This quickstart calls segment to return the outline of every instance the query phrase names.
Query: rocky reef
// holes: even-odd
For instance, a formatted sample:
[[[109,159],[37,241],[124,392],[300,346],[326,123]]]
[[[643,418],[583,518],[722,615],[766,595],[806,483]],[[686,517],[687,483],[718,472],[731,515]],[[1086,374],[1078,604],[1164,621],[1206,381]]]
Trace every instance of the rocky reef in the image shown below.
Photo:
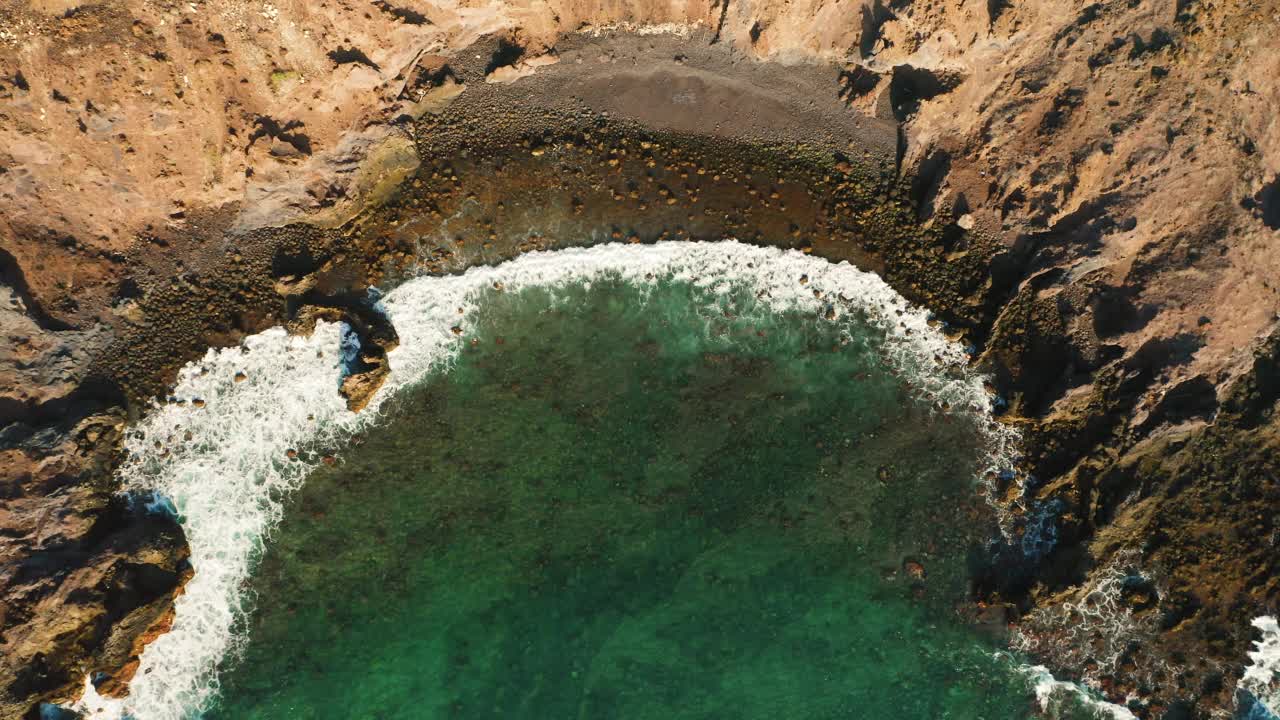
[[[319,318],[347,320],[362,337],[362,353],[342,391],[355,409],[376,389],[395,337],[365,292],[420,272],[449,273],[535,249],[590,243],[725,238],[785,246],[874,270],[968,344],[1025,444],[1025,463],[992,500],[1017,512],[1015,527],[975,586],[975,617],[1013,629],[1015,641],[1063,677],[1088,680],[1141,717],[1209,717],[1230,709],[1258,614],[1273,612],[1280,597],[1275,554],[1280,455],[1280,258],[1280,135],[1273,131],[1278,51],[1273,7],[1239,2],[1028,3],[888,2],[499,3],[471,8],[448,3],[48,2],[0,4],[0,328],[0,717],[32,717],[41,702],[74,698],[88,675],[107,694],[124,692],[140,648],[165,626],[189,570],[180,526],[153,500],[118,496],[112,478],[121,436],[189,359],[275,324],[303,333]]]

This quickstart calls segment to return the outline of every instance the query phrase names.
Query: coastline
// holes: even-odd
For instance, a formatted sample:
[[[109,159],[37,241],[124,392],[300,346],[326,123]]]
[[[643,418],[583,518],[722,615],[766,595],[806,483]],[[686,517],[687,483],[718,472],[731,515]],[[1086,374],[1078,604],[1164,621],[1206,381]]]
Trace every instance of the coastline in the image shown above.
[[[290,323],[301,332],[317,319],[361,320],[351,295],[411,271],[445,273],[583,239],[723,238],[723,217],[739,211],[741,226],[765,229],[756,242],[781,244],[882,272],[894,289],[943,318],[973,346],[1028,443],[1024,471],[1040,480],[1028,501],[1062,500],[1057,552],[1032,573],[985,580],[982,593],[1013,615],[1075,602],[1116,553],[1139,546],[1166,583],[1153,593],[1125,597],[1131,611],[1160,620],[1113,676],[1097,679],[1110,698],[1155,692],[1149,712],[1180,703],[1208,709],[1230,705],[1238,671],[1253,638],[1248,622],[1275,597],[1275,575],[1261,546],[1223,563],[1218,560],[1241,546],[1232,533],[1267,534],[1270,457],[1278,436],[1271,410],[1280,338],[1253,309],[1242,309],[1235,328],[1178,319],[1203,312],[1195,302],[1163,298],[1162,262],[1205,266],[1205,251],[1176,256],[1161,248],[1116,283],[1107,277],[1107,242],[1128,242],[1125,198],[1109,196],[1069,213],[1036,213],[999,195],[975,206],[958,153],[938,155],[927,140],[951,93],[920,99],[916,114],[896,117],[892,89],[919,95],[920,76],[890,67],[867,94],[855,95],[864,84],[839,66],[768,64],[712,39],[710,25],[684,35],[627,35],[610,31],[553,43],[499,34],[467,44],[455,59],[418,63],[406,81],[434,98],[413,127],[418,167],[408,170],[397,152],[350,197],[362,201],[326,218],[324,203],[263,214],[273,190],[209,208],[188,207],[116,258],[87,248],[68,260],[34,234],[12,245],[23,314],[9,321],[38,349],[9,386],[22,388],[21,400],[7,401],[6,445],[20,482],[34,498],[72,478],[84,491],[20,508],[20,534],[44,512],[79,515],[95,532],[54,538],[32,535],[37,553],[74,547],[99,567],[120,567],[123,538],[137,537],[139,524],[109,509],[121,424],[140,415],[145,397],[161,392],[185,361],[273,324]],[[162,617],[181,579],[182,546],[171,524],[140,541],[166,579],[128,621],[94,615],[88,626],[109,639],[87,654],[62,649],[66,669],[127,665],[136,641]],[[667,173],[666,194],[610,183],[609,147],[578,139],[582,124],[603,120],[608,142],[658,143],[626,176],[644,181],[649,162]],[[42,634],[57,631],[39,604],[65,577],[53,574],[37,587],[6,585],[14,606],[31,607],[30,619],[5,631],[39,648]],[[740,93],[746,82],[763,98],[784,98],[709,139],[686,132],[719,117],[739,117],[716,93]],[[102,274],[68,314],[55,269],[68,264]],[[769,187],[681,181],[699,163],[741,180],[761,165]],[[1180,677],[1160,679],[1165,695],[1125,666],[1148,667],[1174,655],[1190,658]],[[63,697],[79,683],[52,673],[6,709],[39,697]],[[664,74],[573,71],[657,58],[671,65]],[[467,213],[469,197],[508,196],[512,212],[501,218]],[[76,468],[41,481],[49,458],[76,458]],[[531,234],[530,214],[549,210],[558,222]],[[511,111],[507,130],[467,122]],[[1227,224],[1248,229],[1253,212],[1239,204]],[[45,360],[59,346],[78,346],[70,364]],[[454,149],[478,147],[475,164],[452,163]],[[512,63],[489,69],[505,45],[521,49]],[[832,219],[794,235],[792,217]],[[681,82],[702,104],[658,91]],[[267,130],[272,144],[301,142],[287,130]],[[691,222],[689,208],[709,209],[704,230]],[[506,179],[491,174],[494,158],[515,168]],[[1229,284],[1233,277],[1217,265],[1202,270]],[[827,104],[792,118],[816,94]],[[1206,596],[1198,588],[1208,582],[1233,594]],[[280,228],[252,227],[286,218],[304,221]],[[484,82],[507,66],[512,83]],[[531,63],[553,47],[556,64]],[[578,169],[568,179],[554,163]],[[402,138],[393,123],[379,132]]]

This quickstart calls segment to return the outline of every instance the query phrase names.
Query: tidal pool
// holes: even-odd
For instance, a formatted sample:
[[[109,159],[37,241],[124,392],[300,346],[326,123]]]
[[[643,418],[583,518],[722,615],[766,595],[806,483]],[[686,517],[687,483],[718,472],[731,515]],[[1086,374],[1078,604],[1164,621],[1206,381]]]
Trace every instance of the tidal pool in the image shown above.
[[[88,690],[79,707],[93,717],[178,718],[1027,718],[1054,704],[1053,718],[1111,712],[1077,705],[1074,692],[1023,666],[965,620],[971,571],[996,529],[994,513],[978,492],[978,476],[1008,460],[1009,435],[989,418],[986,395],[962,353],[876,276],[801,254],[728,243],[601,247],[532,255],[458,276],[412,280],[385,297],[385,308],[401,335],[387,382],[366,412],[351,414],[336,393],[343,366],[337,326],[323,324],[306,339],[272,330],[184,369],[174,396],[131,433],[122,478],[131,492],[157,492],[172,500],[188,533],[195,575],[177,602],[173,629],[147,647],[128,697],[114,702]]]
[[[640,287],[607,279],[560,288],[487,293],[470,320],[463,350],[452,367],[407,390],[339,465],[318,469],[294,498],[251,583],[256,602],[243,655],[228,661],[216,718],[1023,718],[1032,708],[1028,682],[956,616],[966,598],[967,558],[992,531],[989,508],[975,493],[981,439],[972,417],[942,412],[914,394],[879,353],[882,332],[855,322],[830,322],[809,312],[764,312],[748,287],[717,295],[678,281]]]

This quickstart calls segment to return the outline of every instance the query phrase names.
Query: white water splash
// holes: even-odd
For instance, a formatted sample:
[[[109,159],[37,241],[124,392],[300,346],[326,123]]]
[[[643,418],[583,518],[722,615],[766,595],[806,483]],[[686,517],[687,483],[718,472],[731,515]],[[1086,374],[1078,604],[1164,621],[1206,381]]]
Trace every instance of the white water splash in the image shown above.
[[[1019,652],[1052,657],[1066,665],[1091,667],[1078,684],[1057,680],[1042,666],[1023,668],[1034,681],[1038,700],[1049,717],[1056,717],[1061,708],[1073,703],[1088,711],[1091,717],[1126,720],[1135,716],[1127,708],[1097,699],[1101,677],[1114,673],[1129,645],[1150,637],[1155,631],[1153,617],[1136,615],[1124,600],[1124,590],[1130,586],[1156,583],[1157,579],[1140,571],[1134,552],[1120,552],[1095,574],[1074,601],[1036,609],[1023,619],[1011,642],[1011,647]],[[1166,665],[1143,667],[1147,684],[1155,683],[1156,669],[1168,670]]]
[[[501,266],[474,268],[459,276],[417,278],[388,293],[383,304],[400,337],[400,346],[388,355],[391,373],[363,413],[351,413],[337,392],[340,379],[339,325],[320,323],[311,337],[294,337],[277,328],[246,339],[240,347],[211,351],[181,372],[173,394],[178,401],[158,406],[127,436],[128,459],[119,470],[126,491],[159,491],[174,501],[187,534],[195,575],[176,602],[173,629],[146,647],[128,696],[119,700],[101,698],[89,686],[76,708],[91,718],[136,718],[140,720],[182,720],[198,713],[217,696],[217,664],[245,641],[235,631],[249,604],[244,592],[255,558],[283,514],[283,501],[302,484],[307,474],[353,435],[374,425],[385,400],[453,362],[465,338],[468,318],[487,291],[535,286],[561,286],[607,276],[638,284],[677,279],[717,293],[742,284],[757,290],[761,302],[775,311],[854,312],[886,335],[882,354],[928,401],[985,419],[987,472],[1012,465],[1016,435],[990,418],[983,378],[969,369],[967,353],[931,325],[926,312],[911,305],[874,274],[800,254],[728,241],[717,243],[668,243],[649,246],[621,245],[531,253]]]
[[[1248,653],[1251,663],[1246,669],[1239,683],[1239,688],[1251,694],[1272,716],[1280,716],[1280,623],[1274,616],[1261,616],[1253,620],[1252,624],[1261,634],[1261,639],[1254,642],[1254,650]]]
[[[1042,711],[1049,717],[1057,717],[1061,714],[1077,717],[1080,710],[1084,710],[1098,720],[1137,720],[1136,716],[1127,708],[1098,699],[1081,686],[1073,683],[1056,679],[1045,666],[1024,666],[1022,670],[1032,682],[1038,703]]]
[[[1155,582],[1152,578],[1139,571],[1134,552],[1120,552],[1106,565],[1098,570],[1074,601],[1037,609],[1024,618],[1012,644],[1015,649],[1028,653],[1050,654],[1071,665],[1085,665],[1087,660],[1092,661],[1093,668],[1083,681],[1096,688],[1099,677],[1113,674],[1130,645],[1154,634],[1154,617],[1138,617],[1124,600],[1124,589],[1134,584]]]

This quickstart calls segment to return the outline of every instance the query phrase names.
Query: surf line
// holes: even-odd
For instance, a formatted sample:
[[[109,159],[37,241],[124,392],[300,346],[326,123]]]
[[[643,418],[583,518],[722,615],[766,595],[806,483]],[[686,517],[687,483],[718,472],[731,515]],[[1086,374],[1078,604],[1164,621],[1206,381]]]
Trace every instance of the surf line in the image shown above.
[[[991,418],[991,400],[965,349],[945,336],[924,309],[914,307],[875,274],[800,253],[727,241],[709,243],[675,242],[652,245],[610,245],[530,253],[497,266],[473,268],[459,275],[415,277],[389,292],[381,303],[400,336],[400,346],[387,355],[391,373],[362,413],[351,413],[338,393],[343,363],[340,324],[320,322],[309,337],[292,336],[280,327],[247,338],[237,347],[211,350],[181,371],[170,402],[158,403],[126,436],[127,459],[118,470],[124,491],[166,497],[178,513],[188,539],[195,574],[176,601],[173,627],[146,647],[127,696],[118,699],[99,696],[90,681],[75,710],[100,719],[183,720],[209,707],[218,695],[218,663],[239,651],[245,642],[241,629],[252,602],[242,589],[266,540],[282,517],[285,500],[322,461],[354,435],[375,425],[385,401],[431,374],[447,371],[465,343],[468,315],[476,311],[488,292],[553,287],[610,278],[641,286],[662,281],[687,282],[717,297],[744,286],[753,290],[762,308],[772,312],[805,312],[825,321],[840,322],[851,317],[883,334],[882,356],[920,397],[950,412],[971,413],[983,422],[981,478],[1008,470],[1016,460],[1017,433]]]

